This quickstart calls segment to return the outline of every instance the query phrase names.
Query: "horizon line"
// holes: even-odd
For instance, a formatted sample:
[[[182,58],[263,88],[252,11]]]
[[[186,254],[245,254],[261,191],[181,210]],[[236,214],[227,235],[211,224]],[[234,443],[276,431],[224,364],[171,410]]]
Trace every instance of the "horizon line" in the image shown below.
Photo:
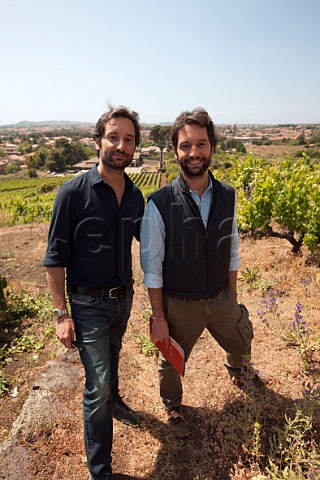
[[[0,128],[8,127],[12,127],[25,124],[52,124],[56,123],[65,124],[83,124],[94,125],[97,123],[92,121],[66,120],[22,120],[17,122],[6,123],[0,124]],[[310,121],[302,122],[289,122],[291,121],[283,122],[226,122],[220,123],[218,122],[214,122],[216,126],[223,125],[280,125],[320,125],[320,120],[315,122]],[[143,125],[172,125],[174,121],[151,121],[147,122],[142,120],[140,123],[143,127]]]

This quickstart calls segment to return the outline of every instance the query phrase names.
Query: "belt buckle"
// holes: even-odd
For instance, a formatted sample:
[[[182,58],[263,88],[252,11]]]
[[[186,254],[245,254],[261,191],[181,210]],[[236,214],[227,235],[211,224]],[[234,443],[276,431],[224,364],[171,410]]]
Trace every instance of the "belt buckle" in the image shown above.
[[[110,289],[108,293],[109,298],[112,299],[118,298],[118,295],[114,295],[113,293],[119,289],[119,287],[115,287],[115,288]]]

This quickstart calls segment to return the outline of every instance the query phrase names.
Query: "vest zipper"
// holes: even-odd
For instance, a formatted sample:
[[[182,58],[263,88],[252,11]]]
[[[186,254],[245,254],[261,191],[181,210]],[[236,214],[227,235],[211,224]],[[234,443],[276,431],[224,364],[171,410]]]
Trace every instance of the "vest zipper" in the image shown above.
[[[206,291],[207,289],[207,299],[211,298],[210,297],[209,287],[210,275],[209,268],[210,270],[209,255],[209,249],[208,240],[209,238],[208,233],[206,228],[205,230],[206,248],[206,254],[207,272],[207,277],[206,282],[207,286]]]

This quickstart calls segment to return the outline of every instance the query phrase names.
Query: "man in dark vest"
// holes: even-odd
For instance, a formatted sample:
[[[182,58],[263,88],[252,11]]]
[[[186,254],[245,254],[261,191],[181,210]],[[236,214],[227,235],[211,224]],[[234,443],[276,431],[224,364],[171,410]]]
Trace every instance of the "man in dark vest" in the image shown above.
[[[239,385],[241,381],[241,368],[245,359],[249,360],[253,332],[246,308],[237,302],[237,271],[240,265],[238,250],[238,235],[235,208],[235,193],[232,187],[215,179],[208,168],[217,143],[217,138],[214,125],[208,113],[201,108],[181,113],[175,121],[171,131],[171,140],[177,160],[182,170],[174,181],[151,195],[141,224],[141,262],[144,273],[144,283],[148,288],[152,309],[153,341],[169,342],[169,334],[184,348],[187,360],[193,347],[206,327],[226,353],[225,365],[232,380]],[[160,394],[167,412],[169,426],[176,437],[181,438],[190,435],[190,429],[183,416],[181,408],[182,388],[180,375],[160,352],[159,363]]]
[[[122,400],[119,393],[118,376],[119,356],[132,305],[133,291],[131,248],[133,237],[139,239],[140,223],[144,207],[143,195],[125,173],[125,169],[132,161],[135,149],[140,139],[139,115],[122,106],[109,110],[101,116],[96,125],[94,136],[99,163],[88,172],[63,184],[55,199],[46,255],[44,262],[49,287],[52,295],[57,337],[66,348],[79,348],[81,360],[84,367],[86,379],[83,401],[84,433],[87,462],[91,480],[112,480],[111,455],[113,432],[112,417],[130,425],[137,425],[141,417]],[[66,283],[70,306],[69,312],[65,293]]]

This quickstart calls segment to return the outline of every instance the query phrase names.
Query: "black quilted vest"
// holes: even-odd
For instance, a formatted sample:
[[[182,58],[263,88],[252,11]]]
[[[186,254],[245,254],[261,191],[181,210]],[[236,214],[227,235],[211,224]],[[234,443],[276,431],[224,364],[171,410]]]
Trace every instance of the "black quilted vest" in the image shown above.
[[[207,230],[204,225],[198,208],[192,197],[181,173],[174,181],[156,192],[150,197],[158,208],[164,222],[166,234],[165,245],[165,258],[163,266],[163,291],[171,296],[179,298],[198,299],[213,298],[227,285],[230,261],[231,236],[234,213],[235,190],[229,185],[215,179],[209,170],[209,172],[213,187],[213,200],[210,211]]]

